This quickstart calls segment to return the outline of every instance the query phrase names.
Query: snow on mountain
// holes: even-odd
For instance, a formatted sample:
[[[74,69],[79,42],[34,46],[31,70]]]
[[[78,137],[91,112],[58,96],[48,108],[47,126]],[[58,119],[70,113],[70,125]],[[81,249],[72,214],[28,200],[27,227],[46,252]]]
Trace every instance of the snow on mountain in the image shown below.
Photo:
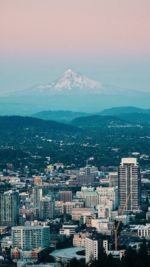
[[[74,93],[78,91],[87,93],[87,92],[92,93],[101,93],[102,87],[103,89],[102,84],[83,75],[81,75],[75,72],[70,69],[67,69],[62,75],[62,76],[55,81],[49,84],[44,85],[40,85],[35,87],[30,90],[35,91],[36,91],[39,93],[57,94],[58,93]]]
[[[42,97],[63,95],[66,96],[75,96],[81,95],[79,96],[86,94],[86,96],[93,96],[97,97],[97,95],[101,96],[103,95],[108,96],[113,95],[111,96],[116,96],[120,95],[124,96],[134,96],[138,94],[138,92],[126,88],[122,88],[118,86],[114,85],[106,84],[102,84],[99,82],[91,79],[81,74],[77,73],[70,69],[68,69],[57,79],[51,83],[38,85],[35,86],[30,88],[31,89],[17,91],[10,93],[6,94],[5,96],[31,96]]]

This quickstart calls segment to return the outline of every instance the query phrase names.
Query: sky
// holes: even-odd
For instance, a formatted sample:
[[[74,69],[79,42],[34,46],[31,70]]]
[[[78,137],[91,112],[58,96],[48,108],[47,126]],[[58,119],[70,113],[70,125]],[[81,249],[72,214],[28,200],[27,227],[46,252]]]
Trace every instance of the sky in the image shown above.
[[[94,79],[99,80],[104,83],[116,84],[120,86],[138,90],[150,90],[150,6],[150,0],[12,0],[0,0],[0,92],[4,91],[24,89],[38,83],[46,83],[58,77],[66,68],[72,68]]]

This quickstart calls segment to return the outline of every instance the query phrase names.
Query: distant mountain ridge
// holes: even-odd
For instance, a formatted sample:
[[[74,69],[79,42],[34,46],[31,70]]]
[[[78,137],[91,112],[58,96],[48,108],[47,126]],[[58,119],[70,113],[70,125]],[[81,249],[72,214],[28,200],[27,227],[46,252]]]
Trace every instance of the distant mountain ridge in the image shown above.
[[[67,122],[65,123],[69,122],[78,117],[83,117],[88,115],[87,113],[77,112],[69,111],[65,111],[62,110],[58,111],[42,111],[32,115],[32,117],[41,119],[46,120],[52,120],[60,122]]]
[[[143,125],[144,124],[150,124],[150,109],[145,109],[134,107],[116,107],[118,108],[114,108],[103,110],[104,111],[100,112],[100,115],[107,116],[114,116],[123,120],[127,121],[131,123],[138,123]]]
[[[122,114],[135,113],[139,113],[150,114],[150,109],[145,109],[137,107],[131,106],[127,106],[123,107],[115,107],[107,109],[105,109],[101,112],[98,114],[103,115],[118,115]]]
[[[32,117],[33,117],[46,120],[52,120],[65,123],[75,122],[79,119],[83,121],[85,120],[86,121],[88,117],[89,118],[94,118],[94,120],[98,119],[99,123],[101,117],[101,121],[102,123],[102,119],[105,120],[109,118],[118,119],[124,121],[124,122],[133,123],[149,124],[150,122],[150,111],[149,109],[145,109],[129,106],[131,107],[119,107],[107,109],[102,111],[103,112],[95,113],[85,113],[81,112],[65,111],[62,110],[58,111],[43,111],[32,115]],[[102,117],[106,117],[104,118],[102,118]]]
[[[118,85],[114,85],[103,82],[101,82],[101,77],[99,77],[98,81],[90,78],[87,76],[74,71],[72,69],[68,69],[57,78],[53,81],[40,83],[36,85],[36,80],[34,85],[26,89],[21,90],[13,92],[8,92],[0,96],[0,115],[28,115],[35,114],[44,110],[69,110],[76,111],[84,113],[97,113],[107,108],[112,107],[117,107],[119,102],[119,106],[136,106],[143,107],[141,106],[149,107],[150,92],[139,91],[133,90],[129,88],[124,88]],[[133,113],[138,111],[132,111]],[[107,116],[106,109],[105,111]],[[111,114],[113,115],[111,110]]]

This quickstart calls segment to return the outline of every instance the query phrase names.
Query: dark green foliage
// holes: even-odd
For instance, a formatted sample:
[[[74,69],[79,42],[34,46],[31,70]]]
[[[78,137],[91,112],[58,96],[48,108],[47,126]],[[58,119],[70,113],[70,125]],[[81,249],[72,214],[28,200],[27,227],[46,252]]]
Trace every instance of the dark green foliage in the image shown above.
[[[14,116],[1,116],[0,119],[0,131],[1,133],[6,132],[6,130],[11,132],[15,132],[18,130],[29,130],[30,132],[38,130],[41,132],[54,131],[59,131],[72,132],[76,130],[75,127],[71,126],[61,123],[53,121],[47,121],[35,118],[30,117]]]
[[[61,249],[70,248],[72,245],[72,237],[70,238],[68,238],[63,241],[60,241],[60,239],[56,246],[57,249]]]
[[[50,248],[52,247],[45,249],[41,251],[38,255],[38,262],[46,263],[55,262],[54,258],[50,255],[48,254],[53,253],[51,252],[55,249],[54,248]]]
[[[138,125],[138,123],[143,125],[148,124],[150,124],[150,114],[138,113],[129,113],[127,114],[121,114],[117,116],[119,118],[123,120],[125,120],[132,123],[137,123]]]
[[[72,167],[70,168],[85,166],[86,160],[90,157],[95,157],[91,164],[98,166],[118,166],[121,158],[131,156],[131,152],[138,152],[150,156],[150,125],[140,126],[130,124],[129,127],[127,122],[108,116],[95,116],[77,119],[73,121],[79,122],[81,128],[52,121],[44,121],[39,119],[24,117],[13,116],[11,117],[0,117],[0,170],[5,169],[7,163],[13,164],[15,168],[23,170],[26,165],[29,167],[30,174],[36,174],[36,170],[41,173],[47,164],[46,156],[50,156],[52,162],[50,163],[61,162]],[[150,158],[142,159],[139,160],[140,165],[149,168],[150,166]]]
[[[78,260],[74,258],[68,263],[67,267],[85,267],[86,266],[83,260]]]
[[[71,123],[76,126],[79,127],[87,129],[92,128],[103,128],[101,127],[107,128],[113,126],[111,127],[122,125],[120,126],[129,124],[125,121],[116,117],[110,116],[93,115],[89,115],[91,116],[82,117],[74,119]]]
[[[86,266],[95,267],[150,267],[150,256],[148,253],[148,244],[147,246],[144,242],[138,252],[130,248],[128,249],[127,250],[125,254],[121,260],[113,258],[112,255],[108,255],[108,257],[104,252],[100,252],[98,261],[90,261],[92,262],[88,265],[85,264],[81,265],[83,267],[88,267]],[[68,267],[71,267],[80,266],[80,262],[75,259],[73,259],[68,265]]]

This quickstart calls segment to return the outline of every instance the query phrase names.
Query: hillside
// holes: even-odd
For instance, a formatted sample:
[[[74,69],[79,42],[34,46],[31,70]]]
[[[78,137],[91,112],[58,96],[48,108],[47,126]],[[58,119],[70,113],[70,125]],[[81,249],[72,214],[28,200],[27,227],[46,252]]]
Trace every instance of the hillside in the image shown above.
[[[78,129],[70,125],[68,125],[61,123],[53,121],[45,121],[40,119],[28,117],[16,116],[0,116],[0,125],[1,125],[0,129],[0,133],[5,132],[15,132],[19,134],[20,132],[18,131],[25,131],[23,132],[30,131],[33,133],[47,133],[45,132],[50,133],[57,132],[61,134],[70,132],[69,133],[78,131]]]
[[[131,123],[135,123],[144,125],[146,124],[150,124],[150,114],[142,113],[123,113],[125,114],[120,114],[115,117],[117,117],[123,120],[125,120]]]
[[[127,106],[123,107],[116,107],[108,109],[104,109],[101,113],[100,111],[100,115],[104,115],[117,116],[121,114],[137,113],[139,113],[150,114],[150,109],[144,109],[132,106]]]
[[[144,109],[136,107],[135,107],[129,106],[131,107],[118,107],[104,110],[98,114],[105,116],[113,116],[122,120],[128,121],[130,123],[135,123],[144,125],[146,124],[150,124],[150,109]]]
[[[105,128],[112,127],[121,127],[128,126],[129,124],[129,123],[119,118],[111,116],[110,116],[92,115],[90,116],[82,117],[72,120],[72,125],[82,128],[88,128],[86,129],[95,128],[100,128],[107,127]]]
[[[59,111],[42,111],[32,115],[32,117],[41,119],[46,120],[52,120],[60,122],[69,122],[74,119],[78,117],[88,116],[86,115],[88,114],[80,112],[66,111],[61,110]]]
[[[93,164],[97,166],[108,166],[113,165],[118,166],[121,157],[131,156],[133,152],[137,152],[142,155],[146,155],[146,159],[141,158],[140,162],[141,166],[146,165],[150,168],[150,126],[147,124],[142,126],[136,123],[129,123],[122,119],[110,116],[93,115],[74,119],[70,124],[65,124],[53,121],[48,121],[34,118],[13,116],[9,117],[0,117],[0,171],[6,168],[6,164],[11,164],[23,171],[26,166],[30,169],[30,174],[36,174],[36,170],[40,170],[42,174],[44,168],[50,163],[62,162],[63,163],[71,168],[84,166],[86,162],[87,158],[93,157],[94,159]]]

